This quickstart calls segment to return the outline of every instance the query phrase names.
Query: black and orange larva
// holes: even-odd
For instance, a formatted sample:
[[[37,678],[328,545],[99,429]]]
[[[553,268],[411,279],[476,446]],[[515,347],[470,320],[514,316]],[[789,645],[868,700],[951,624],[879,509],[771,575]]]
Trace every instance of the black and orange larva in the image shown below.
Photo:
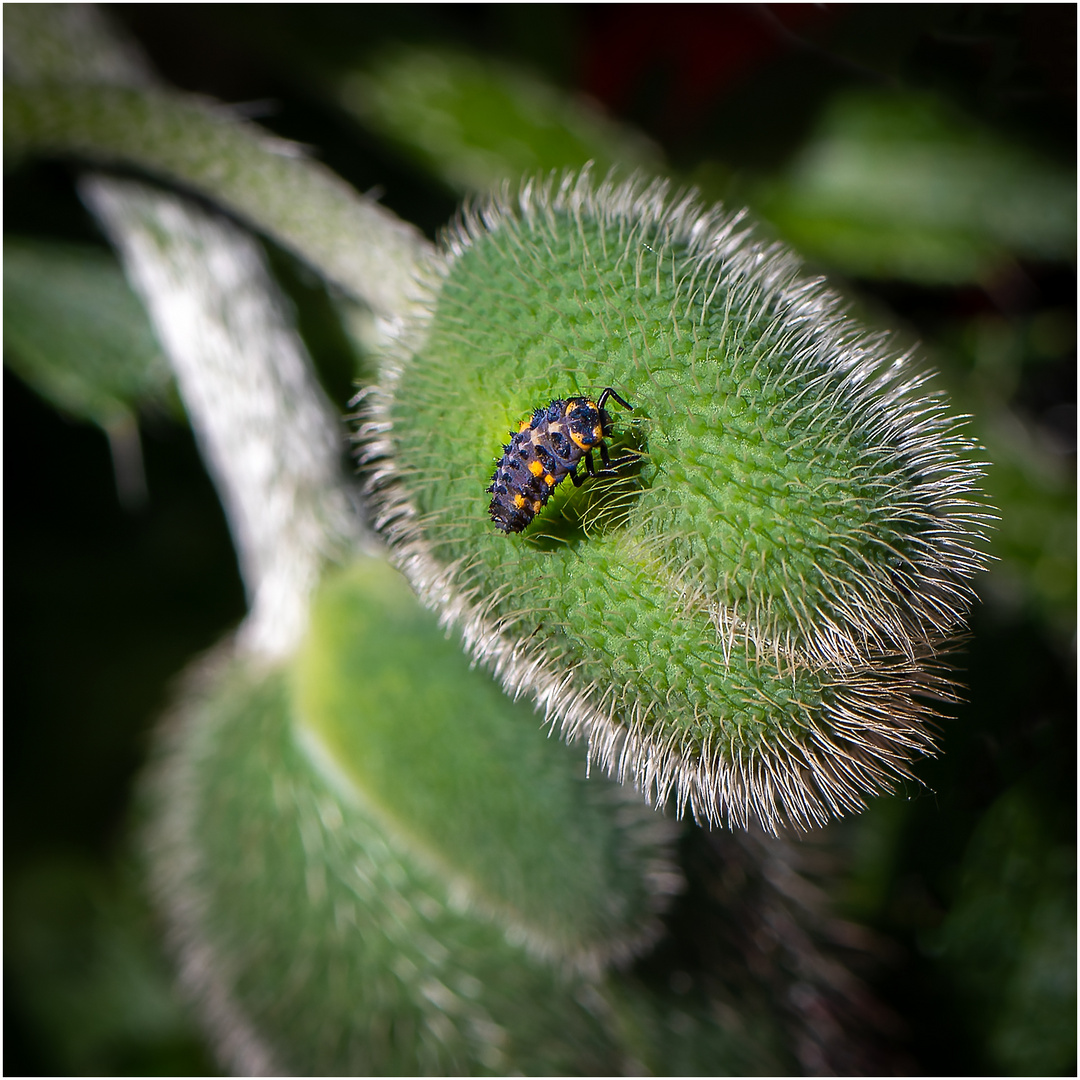
[[[634,459],[634,454],[611,462],[604,439],[611,434],[612,421],[603,406],[610,397],[630,411],[633,407],[612,388],[607,386],[596,401],[582,396],[553,400],[545,407],[537,408],[503,448],[504,452],[487,491],[494,494],[488,511],[497,528],[507,533],[523,531],[545,504],[556,486],[569,475],[576,488],[586,479],[577,473],[577,465],[583,458],[587,476],[605,476]],[[603,469],[598,472],[591,457],[594,449],[599,449]]]

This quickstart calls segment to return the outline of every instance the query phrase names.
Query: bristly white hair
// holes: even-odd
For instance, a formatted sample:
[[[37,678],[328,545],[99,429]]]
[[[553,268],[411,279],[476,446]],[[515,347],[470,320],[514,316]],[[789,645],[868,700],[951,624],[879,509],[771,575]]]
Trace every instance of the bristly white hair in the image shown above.
[[[871,335],[844,314],[842,301],[819,280],[805,276],[798,258],[781,244],[760,242],[741,214],[702,207],[694,193],[672,194],[666,181],[594,181],[588,171],[525,181],[513,196],[509,188],[464,211],[443,239],[426,314],[414,320],[385,361],[380,386],[367,393],[356,436],[377,513],[376,526],[388,540],[396,563],[445,624],[458,626],[472,655],[495,673],[511,696],[529,695],[568,739],[585,738],[590,760],[639,788],[649,802],[660,806],[673,796],[678,814],[688,809],[700,822],[806,829],[865,806],[865,795],[894,789],[896,781],[913,778],[908,762],[933,750],[932,727],[936,714],[925,699],[955,700],[954,688],[939,660],[960,638],[973,593],[969,579],[988,562],[981,548],[992,513],[974,498],[982,466],[962,456],[974,448],[937,395],[920,392],[928,376],[912,370],[911,357],[890,354],[883,335]],[[447,565],[436,559],[395,454],[391,415],[400,375],[422,343],[438,300],[439,281],[476,242],[507,229],[519,234],[537,223],[554,230],[565,219],[598,222],[627,253],[644,237],[682,246],[698,280],[713,288],[722,277],[734,303],[775,310],[791,351],[783,382],[804,375],[825,399],[823,407],[855,413],[876,445],[918,472],[917,496],[896,504],[895,522],[919,525],[913,554],[896,560],[888,575],[870,560],[852,562],[850,580],[829,579],[813,610],[794,602],[785,609],[796,629],[778,627],[772,598],[738,611],[715,603],[711,612],[722,650],[738,636],[760,657],[773,655],[783,668],[810,667],[829,685],[832,701],[798,739],[783,734],[735,757],[707,743],[693,759],[649,729],[646,709],[598,685],[579,686],[575,671],[532,641],[509,634],[494,604],[465,579],[462,562]]]

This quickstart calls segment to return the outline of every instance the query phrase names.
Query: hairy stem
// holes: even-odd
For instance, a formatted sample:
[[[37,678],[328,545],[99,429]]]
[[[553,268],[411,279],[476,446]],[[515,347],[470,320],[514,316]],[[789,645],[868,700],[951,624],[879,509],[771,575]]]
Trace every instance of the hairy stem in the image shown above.
[[[269,656],[288,654],[306,629],[308,595],[317,582],[323,561],[350,545],[358,532],[340,469],[343,450],[338,421],[316,382],[304,345],[288,321],[258,243],[232,223],[185,200],[136,183],[96,176],[83,179],[80,191],[119,251],[133,286],[141,296],[172,364],[202,452],[226,509],[251,607],[243,638],[250,650]]]
[[[76,157],[109,165],[133,167],[201,193],[291,250],[327,278],[371,307],[392,329],[413,307],[418,292],[415,279],[429,248],[417,230],[359,194],[324,167],[307,159],[298,145],[272,137],[221,109],[172,93],[96,85],[5,85],[5,155],[39,154]]]

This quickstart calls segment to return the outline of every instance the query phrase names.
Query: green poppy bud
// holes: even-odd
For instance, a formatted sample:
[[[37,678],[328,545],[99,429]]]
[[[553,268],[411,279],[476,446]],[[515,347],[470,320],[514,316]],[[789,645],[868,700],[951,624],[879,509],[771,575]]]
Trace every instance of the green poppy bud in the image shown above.
[[[980,467],[940,395],[925,392],[926,376],[843,313],[840,302],[781,245],[763,243],[741,217],[670,196],[664,183],[594,183],[587,171],[493,198],[465,214],[446,239],[428,315],[401,337],[361,433],[381,528],[420,595],[462,629],[467,644],[514,695],[530,694],[568,738],[585,738],[591,758],[662,804],[669,796],[703,822],[808,827],[861,807],[865,797],[909,776],[912,757],[932,751],[933,702],[954,695],[940,658],[963,630],[988,515],[975,494]],[[496,529],[488,513],[493,467],[533,411],[578,395],[594,402],[608,386],[633,407],[613,410],[604,446],[615,466],[577,484],[561,483],[519,534]]]

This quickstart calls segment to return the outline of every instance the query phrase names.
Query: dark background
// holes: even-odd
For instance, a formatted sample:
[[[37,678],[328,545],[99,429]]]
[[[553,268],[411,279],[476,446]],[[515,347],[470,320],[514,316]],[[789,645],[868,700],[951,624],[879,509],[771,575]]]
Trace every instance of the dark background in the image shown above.
[[[187,428],[163,412],[140,417],[150,501],[133,513],[118,502],[107,442],[98,428],[63,417],[5,372],[5,1074],[212,1072],[211,1061],[172,992],[130,854],[131,796],[148,734],[182,668],[243,617],[243,595],[225,522]],[[710,197],[753,190],[755,179],[784,170],[834,93],[846,87],[906,88],[933,93],[1005,140],[1067,167],[1075,166],[1075,5],[824,6],[132,5],[112,8],[170,83],[228,102],[257,102],[258,122],[303,143],[361,191],[378,186],[384,204],[434,237],[458,204],[450,187],[331,104],[319,81],[325,71],[359,62],[393,42],[450,43],[532,69],[565,89],[584,92],[658,142],[675,174],[698,181]],[[929,1075],[998,1072],[991,1049],[996,987],[1009,981],[1011,948],[1042,904],[1075,905],[1076,744],[1074,601],[1031,583],[1041,571],[1034,556],[1007,560],[1010,575],[986,577],[961,663],[968,697],[943,723],[940,757],[917,767],[925,788],[874,803],[867,816],[836,831],[849,865],[833,891],[838,906],[895,944],[871,976],[876,994],[903,1020],[896,1061]],[[1003,276],[980,283],[934,285],[898,279],[836,279],[866,311],[924,341],[951,386],[971,386],[973,360],[960,344],[974,327],[999,324],[1022,336],[1047,313],[1075,312],[1075,261],[1017,259]],[[1054,449],[1059,467],[1075,478],[1075,345],[1021,352],[1002,379],[1001,406]],[[6,178],[6,229],[15,233],[100,242],[74,195],[71,172],[60,164],[36,164]],[[349,360],[319,287],[277,260],[327,384],[343,406],[349,392]],[[1037,490],[994,490],[1003,517],[1042,497]],[[1012,878],[994,877],[994,867],[1016,865]]]

